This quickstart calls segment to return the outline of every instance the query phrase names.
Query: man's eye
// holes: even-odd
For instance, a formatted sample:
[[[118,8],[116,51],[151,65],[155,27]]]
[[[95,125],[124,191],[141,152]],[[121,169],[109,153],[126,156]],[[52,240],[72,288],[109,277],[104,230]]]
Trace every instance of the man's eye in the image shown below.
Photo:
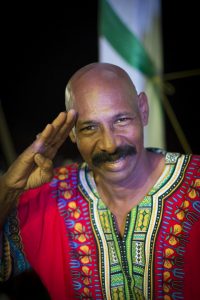
[[[117,118],[116,123],[125,123],[129,121],[130,119],[131,118],[123,117],[118,119]]]
[[[85,132],[89,131],[93,131],[97,128],[96,127],[95,125],[91,125],[81,128],[82,129],[79,131],[84,131]]]

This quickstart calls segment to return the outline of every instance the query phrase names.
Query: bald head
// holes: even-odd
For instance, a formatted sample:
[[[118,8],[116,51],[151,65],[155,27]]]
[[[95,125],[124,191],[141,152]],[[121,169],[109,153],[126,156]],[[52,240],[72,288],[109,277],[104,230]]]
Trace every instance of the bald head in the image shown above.
[[[112,64],[106,63],[92,63],[85,66],[78,70],[70,79],[66,87],[65,94],[65,102],[67,111],[74,106],[76,101],[81,101],[81,93],[87,93],[92,95],[92,91],[95,93],[101,93],[101,91],[109,88],[116,89],[121,89],[123,92],[128,94],[134,98],[137,94],[135,87],[129,76],[123,69],[118,66]],[[91,99],[92,102],[92,96]]]

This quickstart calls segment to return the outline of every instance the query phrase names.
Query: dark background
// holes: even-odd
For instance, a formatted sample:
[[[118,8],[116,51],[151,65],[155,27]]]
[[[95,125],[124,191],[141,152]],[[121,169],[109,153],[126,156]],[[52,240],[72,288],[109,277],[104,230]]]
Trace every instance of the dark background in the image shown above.
[[[63,7],[48,4],[46,8],[29,4],[29,8],[18,3],[14,6],[10,3],[5,7],[0,7],[0,99],[15,150],[18,155],[27,145],[32,142],[38,132],[57,115],[60,111],[65,110],[64,103],[64,89],[69,78],[77,69],[91,62],[98,61],[98,29],[97,25],[98,11],[98,1],[72,1]],[[185,2],[168,0],[162,2],[163,61],[164,65],[164,73],[180,72],[194,70],[200,70],[199,17],[198,1]],[[167,96],[191,148],[194,153],[199,153],[199,97],[200,75],[168,81],[174,87],[174,94]],[[12,299],[41,299],[47,297],[45,293],[35,277],[26,274],[26,280],[19,278],[12,282],[8,282],[3,288],[10,291]],[[184,151],[166,114],[165,115],[167,149],[171,151]],[[75,147],[67,140],[60,150],[55,163],[59,163],[65,158],[76,159],[79,155]],[[0,147],[0,169],[5,170],[7,166],[1,140]],[[29,297],[27,297],[25,286],[29,291]]]
[[[76,70],[84,65],[98,60],[98,1],[79,2],[75,1],[63,7],[49,6],[45,8],[30,6],[30,8],[10,5],[0,8],[0,36],[1,42],[0,53],[0,98],[16,153],[20,153],[24,148],[32,142],[38,132],[60,112],[65,109],[64,104],[64,89],[69,78]],[[186,2],[170,1],[162,1],[162,21],[164,73],[188,71],[200,69],[199,20],[199,12],[194,1]],[[198,133],[199,129],[197,123],[199,112],[199,95],[200,75],[182,78],[170,81],[174,88],[174,95],[167,96],[191,148],[194,154],[199,152]],[[171,151],[184,151],[169,120],[169,116],[165,115],[167,149]],[[64,158],[70,158],[74,159],[79,155],[76,149],[69,140],[60,149],[57,159],[58,163]],[[6,168],[6,163],[1,144],[1,168]]]

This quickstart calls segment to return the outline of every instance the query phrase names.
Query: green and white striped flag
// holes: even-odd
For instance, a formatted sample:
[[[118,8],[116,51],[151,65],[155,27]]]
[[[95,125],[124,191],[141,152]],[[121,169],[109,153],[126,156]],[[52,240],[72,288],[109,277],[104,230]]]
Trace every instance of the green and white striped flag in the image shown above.
[[[99,61],[113,63],[120,66],[128,72],[134,83],[138,92],[145,91],[149,99],[150,113],[149,124],[145,129],[144,135],[145,141],[145,146],[154,147],[159,147],[164,148],[165,144],[164,123],[161,102],[161,89],[156,87],[162,74],[162,51],[161,30],[160,26],[161,20],[161,13],[160,0],[99,0]]]

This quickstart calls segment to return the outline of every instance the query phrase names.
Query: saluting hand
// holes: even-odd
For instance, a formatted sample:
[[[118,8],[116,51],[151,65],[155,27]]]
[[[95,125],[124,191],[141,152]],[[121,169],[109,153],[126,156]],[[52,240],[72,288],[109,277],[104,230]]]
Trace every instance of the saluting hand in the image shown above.
[[[52,160],[60,147],[66,139],[75,123],[76,112],[73,109],[68,112],[62,112],[56,117],[52,123],[47,125],[43,131],[39,134],[36,139],[15,161],[9,168],[7,172],[3,175],[4,179],[4,184],[6,184],[7,188],[13,190],[23,190],[37,187],[51,180],[53,173],[53,165]]]

